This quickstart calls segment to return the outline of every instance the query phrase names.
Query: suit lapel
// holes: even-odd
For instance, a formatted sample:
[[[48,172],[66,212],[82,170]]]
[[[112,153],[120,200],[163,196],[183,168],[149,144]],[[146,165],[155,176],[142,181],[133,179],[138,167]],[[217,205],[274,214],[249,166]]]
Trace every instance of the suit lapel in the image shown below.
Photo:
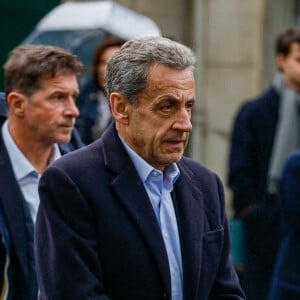
[[[171,290],[171,282],[167,255],[162,235],[148,195],[140,178],[133,164],[120,140],[114,127],[114,123],[109,127],[101,137],[105,164],[117,174],[112,184],[112,186],[117,194],[119,200],[128,213],[131,219],[135,224],[142,237],[149,247],[150,252],[157,264],[164,285],[170,296]]]
[[[180,168],[181,175],[175,185],[175,190],[178,213],[178,219],[181,235],[181,246],[183,266],[184,284],[185,299],[195,299],[197,296],[200,277],[200,269],[202,261],[202,246],[203,224],[203,208],[202,193],[193,184],[192,178],[184,170]]]
[[[203,224],[202,193],[191,183],[191,179],[186,176],[182,173],[179,179],[175,186],[176,200],[178,211],[178,222],[181,234],[181,246],[183,266],[185,299],[195,299],[198,292],[200,277],[200,269],[202,261],[202,246]],[[113,183],[113,185],[121,201],[130,214],[148,245],[160,269],[165,286],[171,288],[168,262],[167,255],[160,229],[155,216],[149,199],[143,185],[138,176],[133,176],[136,172],[133,166],[128,166],[116,179]]]
[[[159,268],[164,285],[170,293],[171,285],[169,271],[168,259],[160,229],[151,204],[142,182],[138,176],[133,165],[131,163],[114,179],[113,186],[118,195],[120,200],[140,232],[142,237],[148,245],[151,253],[153,256]]]
[[[26,244],[26,236],[25,219],[23,207],[24,198],[16,180],[11,165],[5,146],[4,146],[1,134],[0,135],[0,168],[1,172],[0,179],[0,204],[4,214],[7,227],[9,231],[9,236],[11,243],[11,247],[14,248],[22,270],[26,274],[27,273],[26,260],[26,255],[27,251]]]

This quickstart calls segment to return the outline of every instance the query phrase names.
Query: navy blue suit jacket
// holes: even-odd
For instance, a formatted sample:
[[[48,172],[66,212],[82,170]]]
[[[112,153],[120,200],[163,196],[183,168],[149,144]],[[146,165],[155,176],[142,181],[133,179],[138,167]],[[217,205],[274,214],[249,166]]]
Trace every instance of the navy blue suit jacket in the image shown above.
[[[300,151],[296,151],[288,159],[279,184],[279,195],[281,214],[282,227],[281,240],[274,272],[270,300],[277,300],[300,299],[300,259],[299,255],[300,251]]]
[[[33,259],[33,237],[28,236],[26,229],[26,225],[33,226],[28,220],[30,212],[26,210],[25,200],[17,182],[15,178],[13,170],[8,153],[3,141],[1,131],[2,124],[6,119],[6,106],[4,97],[4,93],[0,93],[0,207],[4,220],[0,225],[0,232],[8,232],[10,248],[10,264],[9,275],[13,277],[9,278],[9,299],[20,300],[36,300],[38,288]],[[83,144],[76,130],[74,129],[70,143],[59,145],[61,155],[83,146]],[[4,267],[2,262],[0,266],[2,273]],[[3,262],[5,258],[1,257],[0,261]],[[2,251],[1,256],[6,255]],[[26,212],[28,217],[26,220]],[[2,281],[0,285],[2,288]]]
[[[171,286],[167,254],[161,232],[148,196],[135,168],[117,134],[113,122],[99,140],[79,150],[66,155],[49,166],[41,178],[39,190],[41,200],[36,223],[36,248],[38,277],[40,285],[41,299],[73,299],[91,299],[138,300],[171,299]],[[181,174],[175,185],[176,203],[182,253],[184,281],[184,299],[194,300],[233,299],[245,299],[229,257],[229,243],[228,228],[224,208],[224,200],[222,186],[217,176],[199,164],[187,158],[183,158],[178,163]]]
[[[261,205],[265,200],[271,198],[267,191],[267,176],[274,138],[278,121],[279,107],[279,96],[272,86],[266,92],[256,99],[243,103],[236,116],[234,121],[231,139],[231,147],[229,159],[229,165],[228,184],[233,193],[233,204],[237,214],[244,208],[250,205]]]

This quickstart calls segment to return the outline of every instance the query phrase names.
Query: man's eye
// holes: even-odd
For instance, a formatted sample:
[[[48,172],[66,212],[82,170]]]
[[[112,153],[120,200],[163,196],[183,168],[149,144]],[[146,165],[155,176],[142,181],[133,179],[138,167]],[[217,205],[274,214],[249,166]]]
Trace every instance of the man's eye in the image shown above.
[[[54,95],[53,99],[57,100],[58,101],[62,100],[63,98],[63,96],[61,95]]]
[[[164,111],[170,111],[172,109],[172,105],[168,104],[169,105],[165,105],[160,108]]]
[[[194,102],[188,102],[186,105],[186,109],[190,111],[191,111],[194,105]]]

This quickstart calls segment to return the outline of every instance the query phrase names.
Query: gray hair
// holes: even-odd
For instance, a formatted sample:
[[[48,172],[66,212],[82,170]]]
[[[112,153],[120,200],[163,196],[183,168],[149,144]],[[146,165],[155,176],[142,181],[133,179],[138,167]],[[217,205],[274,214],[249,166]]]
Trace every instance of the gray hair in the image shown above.
[[[121,93],[129,102],[136,103],[139,95],[147,86],[148,75],[150,66],[156,63],[162,64],[179,70],[183,70],[189,67],[193,72],[195,63],[195,56],[191,49],[179,43],[163,37],[146,37],[127,41],[121,48],[109,61],[106,71],[106,87],[107,95],[109,95],[113,92]]]

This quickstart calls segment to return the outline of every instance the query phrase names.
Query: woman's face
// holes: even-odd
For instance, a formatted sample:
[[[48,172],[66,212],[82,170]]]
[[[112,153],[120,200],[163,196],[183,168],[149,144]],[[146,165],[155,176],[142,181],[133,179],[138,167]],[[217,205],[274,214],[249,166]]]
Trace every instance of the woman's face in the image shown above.
[[[106,48],[102,54],[102,55],[99,60],[97,68],[98,80],[99,85],[103,88],[105,85],[105,73],[107,64],[109,60],[113,55],[115,53],[120,49],[120,46],[112,46],[107,48]]]

